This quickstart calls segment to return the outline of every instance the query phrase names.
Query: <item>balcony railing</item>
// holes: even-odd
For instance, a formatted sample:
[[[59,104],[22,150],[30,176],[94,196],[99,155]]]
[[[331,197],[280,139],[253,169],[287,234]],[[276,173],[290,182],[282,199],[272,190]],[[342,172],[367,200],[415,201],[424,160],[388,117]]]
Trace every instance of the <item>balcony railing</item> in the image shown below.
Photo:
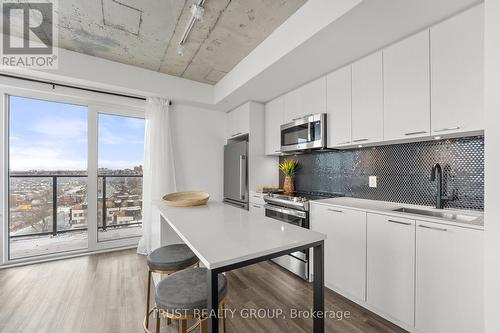
[[[81,175],[77,174],[73,175],[69,174],[35,174],[31,175],[23,174],[14,174],[9,176],[9,178],[23,178],[27,179],[36,178],[52,178],[52,231],[44,231],[28,233],[24,233],[16,235],[10,235],[10,238],[15,238],[35,236],[54,235],[71,232],[83,231],[88,230],[88,227],[84,227],[64,229],[58,229],[58,190],[58,178],[87,178],[87,175]],[[120,174],[116,175],[110,174],[108,175],[99,175],[98,180],[102,179],[102,197],[98,197],[101,202],[101,208],[98,207],[98,211],[102,208],[102,225],[98,225],[98,230],[107,230],[107,228],[117,228],[137,225],[141,225],[143,221],[115,224],[108,224],[107,217],[108,216],[106,204],[107,198],[106,194],[107,188],[107,179],[112,178],[142,178],[142,175],[133,175]],[[9,212],[9,220],[11,214]],[[142,192],[141,194],[141,201],[142,199]]]

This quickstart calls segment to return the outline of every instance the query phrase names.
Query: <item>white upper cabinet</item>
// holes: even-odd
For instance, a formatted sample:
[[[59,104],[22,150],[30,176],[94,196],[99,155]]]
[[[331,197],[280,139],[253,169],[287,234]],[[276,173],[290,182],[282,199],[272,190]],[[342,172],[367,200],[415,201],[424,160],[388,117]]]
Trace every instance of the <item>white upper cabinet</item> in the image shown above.
[[[288,123],[293,121],[295,119],[301,118],[304,114],[302,106],[302,96],[300,88],[287,93],[283,96],[284,100],[284,123]]]
[[[249,103],[247,103],[231,111],[227,115],[227,121],[226,136],[228,139],[237,137],[249,133],[250,123],[250,110]]]
[[[284,124],[295,120],[309,115],[326,112],[326,77],[322,77],[284,95]]]
[[[328,147],[333,148],[351,144],[351,66],[347,66],[332,73],[327,76],[327,134],[327,143]]]
[[[281,96],[267,103],[265,107],[265,155],[274,155],[280,153],[281,146],[280,131],[280,127],[284,122],[284,98]]]
[[[440,24],[430,29],[431,49],[431,66],[432,134],[437,135],[461,132],[472,132],[484,129],[483,118],[483,96],[484,20],[483,5],[479,5]]]
[[[426,30],[388,48],[383,51],[384,93],[384,140],[403,140],[430,135],[430,95],[429,54],[429,30]]]
[[[321,113],[325,113],[327,109],[326,90],[327,87],[326,82],[326,77],[322,77],[305,85],[301,88],[302,94],[302,105],[304,115],[311,115]]]
[[[391,317],[406,324],[412,328],[414,324],[414,292],[415,270],[415,220],[399,218],[375,214],[367,214],[367,303]]]
[[[483,317],[483,231],[417,221],[416,236],[416,317],[415,326],[418,332],[461,333],[484,332]]]
[[[383,141],[383,86],[382,53],[378,52],[352,64],[352,144],[362,144]]]

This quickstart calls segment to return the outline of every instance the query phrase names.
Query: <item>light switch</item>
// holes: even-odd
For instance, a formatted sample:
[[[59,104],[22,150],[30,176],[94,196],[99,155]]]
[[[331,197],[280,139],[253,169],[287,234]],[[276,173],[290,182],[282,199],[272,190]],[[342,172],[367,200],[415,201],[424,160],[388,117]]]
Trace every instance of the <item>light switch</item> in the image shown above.
[[[374,188],[378,187],[377,186],[377,176],[369,176],[369,187]]]

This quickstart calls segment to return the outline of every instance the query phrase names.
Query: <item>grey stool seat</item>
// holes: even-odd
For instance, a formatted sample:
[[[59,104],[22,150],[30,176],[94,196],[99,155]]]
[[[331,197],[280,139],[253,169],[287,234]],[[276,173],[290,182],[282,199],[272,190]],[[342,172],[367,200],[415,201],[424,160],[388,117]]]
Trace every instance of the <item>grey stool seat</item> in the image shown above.
[[[195,264],[198,262],[198,258],[196,256],[187,245],[183,244],[174,244],[161,247],[155,250],[148,255],[147,260],[148,265],[151,270],[166,271],[177,271],[186,268]]]
[[[208,273],[206,268],[190,268],[185,270],[175,273],[166,277],[160,281],[156,289],[155,298],[156,303],[159,309],[169,312],[175,312],[182,311],[186,314],[191,314],[196,311],[202,311],[207,309],[207,299],[208,295],[207,276]],[[218,294],[219,300],[223,300],[227,293],[227,279],[223,274],[219,274],[218,281]]]

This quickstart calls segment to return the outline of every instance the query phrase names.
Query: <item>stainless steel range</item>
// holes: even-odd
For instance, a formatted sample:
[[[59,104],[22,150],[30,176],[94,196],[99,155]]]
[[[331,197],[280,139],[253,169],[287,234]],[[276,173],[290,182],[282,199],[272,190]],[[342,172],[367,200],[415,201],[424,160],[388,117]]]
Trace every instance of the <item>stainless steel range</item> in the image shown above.
[[[296,192],[292,195],[278,194],[269,194],[263,197],[266,203],[265,208],[265,212],[266,216],[273,218],[282,222],[293,224],[297,226],[310,229],[309,218],[309,201],[312,200],[343,196],[344,195],[338,194],[311,192]],[[306,280],[309,280],[309,272],[310,268],[309,251],[300,251],[274,259],[273,261],[293,273]]]

